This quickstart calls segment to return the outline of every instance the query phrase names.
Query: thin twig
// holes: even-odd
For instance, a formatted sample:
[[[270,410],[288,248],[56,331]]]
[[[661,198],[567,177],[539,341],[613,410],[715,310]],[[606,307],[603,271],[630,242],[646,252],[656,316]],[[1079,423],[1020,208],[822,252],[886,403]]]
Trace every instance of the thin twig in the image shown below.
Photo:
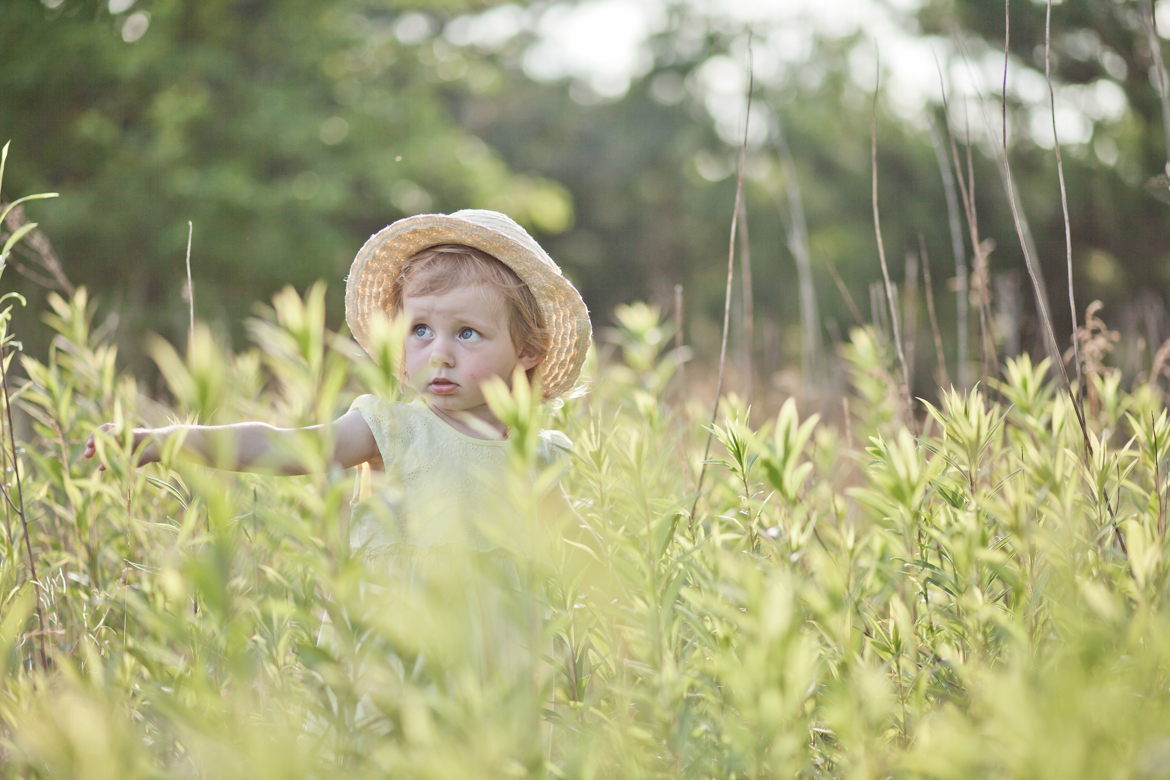
[[[919,256],[912,252],[907,252],[905,261],[904,280],[904,297],[902,303],[903,326],[906,349],[907,369],[909,375],[914,377],[916,362],[917,321],[918,266]]]
[[[1143,0],[1142,5],[1142,17],[1156,73],[1159,100],[1161,104],[1166,156],[1165,173],[1170,176],[1170,85],[1168,81],[1161,50],[1161,44],[1156,27],[1157,26],[1152,0]]]
[[[796,262],[800,295],[800,314],[802,329],[802,371],[806,386],[820,370],[821,339],[815,288],[812,276],[807,227],[803,206],[803,201],[794,162],[784,134],[780,116],[777,111],[775,125],[777,145],[785,167],[784,185],[787,197],[787,210],[781,205],[779,210],[786,229],[789,250]],[[835,267],[832,271],[847,303],[854,312],[859,324],[862,320],[847,290],[836,275]],[[831,266],[831,260],[825,259]]]
[[[979,236],[977,204],[975,198],[975,184],[973,160],[971,149],[969,125],[966,129],[965,147],[966,155],[966,174],[959,155],[957,145],[949,121],[949,107],[941,66],[936,59],[943,102],[943,111],[952,158],[974,254],[974,268],[970,280],[974,284],[979,296],[979,321],[980,325],[982,378],[985,385],[990,365],[992,375],[998,375],[998,362],[990,332],[990,321],[989,296],[987,286],[987,252]],[[964,272],[960,277],[960,290],[966,293],[970,288],[964,266]],[[966,352],[960,355],[960,370],[966,375]],[[964,48],[961,39],[958,47]]]
[[[989,246],[994,247],[994,240],[988,239],[989,244],[982,240],[976,245],[974,260],[975,264],[974,280],[978,289],[982,356],[983,380],[986,385],[989,365],[993,376],[998,376],[999,372],[998,358],[991,327],[992,319],[990,308],[990,291],[988,284],[990,276],[989,265]],[[975,179],[969,122],[965,130],[965,151],[967,167],[967,188],[970,194],[970,215],[973,237],[978,237],[978,215],[975,194]]]
[[[959,389],[965,391],[967,387],[967,361],[969,353],[969,295],[964,240],[962,234],[962,220],[959,208],[954,175],[948,162],[946,153],[934,122],[929,126],[932,143],[943,182],[948,212],[948,217],[956,274],[958,362],[958,377]],[[942,73],[940,64],[939,73],[941,83]]]
[[[719,403],[722,393],[729,327],[737,231],[743,193],[743,176],[754,83],[751,41],[749,32],[748,59],[748,89],[744,123],[744,133],[739,155],[735,201],[730,232],[727,279],[717,386],[713,407],[711,423],[708,429],[699,478],[689,520],[692,540],[695,540],[695,516],[706,473],[715,424],[718,418]]]
[[[753,357],[754,339],[754,301],[752,283],[752,272],[746,198],[740,201],[739,234],[742,286],[742,313],[743,319],[741,353],[742,367],[746,388],[745,395],[746,403],[750,406],[754,387],[754,361]]]
[[[1010,46],[1010,0],[1005,0],[1005,24],[1004,47],[1004,60],[1003,83],[1001,99],[1002,113],[1002,133],[1006,151],[1006,141],[1008,136],[1007,129],[1007,93],[1008,73]]]
[[[1049,350],[1071,397],[1076,398],[1072,392],[1071,382],[1064,365],[1056,339],[1052,320],[1043,283],[1039,274],[1038,263],[1032,252],[1025,234],[1023,219],[1017,199],[1017,189],[1015,185],[1008,156],[1008,137],[1004,136],[1000,148],[1000,170],[1017,234],[1025,259],[1025,263],[1037,302],[1039,312]],[[1081,428],[1087,464],[1092,451],[1083,409],[1079,404],[1073,403],[1074,409],[1079,424]],[[1011,1],[1005,0],[1005,6]]]
[[[876,237],[881,268],[888,302],[895,345],[902,370],[907,413],[912,415],[913,405],[910,393],[910,382],[908,368],[903,347],[894,290],[889,273],[881,230],[878,202],[877,135],[877,108],[880,89],[880,58],[875,49],[875,65],[876,75],[871,127],[872,204]]]
[[[194,295],[190,261],[192,237],[193,233],[193,222],[189,220],[189,235],[187,245],[186,260],[187,286],[189,305],[190,319],[189,342],[193,344],[195,322],[194,311]]]
[[[865,319],[860,310],[838,272],[831,258],[827,257],[824,258],[826,266],[829,271],[851,314],[859,326],[864,326]]]
[[[1075,302],[1071,242],[1071,227],[1060,143],[1057,128],[1055,109],[1055,98],[1051,70],[1051,28],[1052,0],[1047,0],[1045,32],[1045,72],[1050,98],[1050,110],[1063,216],[1067,271],[1067,278],[1072,328],[1073,353],[1078,384],[1076,402],[1081,406],[1081,416],[1083,417],[1084,394],[1086,390],[1083,376],[1078,334],[1077,306]]]
[[[684,361],[682,361],[683,333],[683,284],[676,284],[674,288],[675,351],[677,363],[678,386],[685,392]]]
[[[42,669],[48,670],[47,656],[45,648],[45,627],[40,596],[41,586],[37,572],[35,558],[32,550],[23,496],[22,482],[16,448],[15,429],[13,422],[7,379],[7,357],[5,344],[0,343],[0,387],[3,391],[4,403],[8,426],[12,463],[17,485],[17,492],[19,503],[19,514],[21,518],[31,577],[36,591],[36,613],[41,634],[40,649]]]
[[[938,325],[934,302],[929,259],[923,235],[919,233],[919,239],[924,281],[926,302],[933,335],[938,371],[938,379],[940,387],[945,387],[950,384],[945,358],[945,354],[940,329]]]
[[[1008,156],[1008,140],[1006,135],[1002,138],[1000,166],[1005,189],[1007,194],[1015,228],[1024,254],[1026,266],[1034,291],[1049,350],[1064,382],[1065,387],[1073,401],[1073,409],[1082,433],[1083,445],[1082,456],[1087,469],[1091,468],[1093,451],[1083,407],[1072,388],[1070,379],[1056,341],[1052,319],[1038,269],[1038,263],[1027,240]],[[1115,518],[1112,522],[1114,533],[1123,553],[1127,555],[1127,546]],[[1112,516],[1113,509],[1106,494],[1106,507]],[[1011,0],[1004,0],[1006,6]]]

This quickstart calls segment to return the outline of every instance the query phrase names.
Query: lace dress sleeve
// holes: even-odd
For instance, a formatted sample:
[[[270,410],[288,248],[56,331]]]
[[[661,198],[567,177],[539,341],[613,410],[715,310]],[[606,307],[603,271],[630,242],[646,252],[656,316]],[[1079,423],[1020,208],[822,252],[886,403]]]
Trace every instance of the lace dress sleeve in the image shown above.
[[[350,406],[351,410],[356,409],[360,411],[375,440],[384,465],[388,470],[396,458],[396,448],[394,442],[395,404],[375,395],[367,394],[357,397]]]
[[[359,465],[358,475],[351,500],[352,513],[350,531],[350,548],[367,556],[376,556],[393,547],[398,542],[398,535],[391,530],[397,527],[394,517],[394,504],[383,475],[372,474],[370,462]],[[384,469],[389,470],[397,463],[399,450],[395,435],[400,406],[375,395],[365,394],[354,400],[349,410],[358,409],[375,439]]]

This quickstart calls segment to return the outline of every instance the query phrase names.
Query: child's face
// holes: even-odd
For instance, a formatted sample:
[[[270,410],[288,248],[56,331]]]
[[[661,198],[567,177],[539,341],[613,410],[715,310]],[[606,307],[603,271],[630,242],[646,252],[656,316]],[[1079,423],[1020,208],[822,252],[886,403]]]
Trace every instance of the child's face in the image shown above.
[[[443,417],[465,422],[469,415],[498,428],[498,421],[488,408],[480,388],[482,383],[499,376],[509,383],[516,367],[527,370],[539,363],[540,356],[518,354],[510,336],[505,302],[498,291],[486,284],[472,283],[435,295],[414,296],[404,292],[402,306],[407,325],[404,359],[408,380],[429,406]]]

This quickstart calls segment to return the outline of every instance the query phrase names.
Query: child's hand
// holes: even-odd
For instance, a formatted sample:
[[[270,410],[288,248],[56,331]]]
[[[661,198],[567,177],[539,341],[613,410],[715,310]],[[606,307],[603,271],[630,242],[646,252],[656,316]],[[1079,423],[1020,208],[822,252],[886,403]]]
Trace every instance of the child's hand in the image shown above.
[[[141,466],[158,460],[153,451],[157,449],[151,444],[140,450],[144,441],[152,434],[152,430],[145,428],[136,428],[132,430],[133,436],[132,452],[139,453],[136,465]],[[114,423],[105,423],[87,438],[84,454],[85,459],[94,458],[96,451],[95,434],[99,431],[105,433],[112,433],[116,435],[118,430]],[[99,471],[106,471],[106,464],[99,461]]]

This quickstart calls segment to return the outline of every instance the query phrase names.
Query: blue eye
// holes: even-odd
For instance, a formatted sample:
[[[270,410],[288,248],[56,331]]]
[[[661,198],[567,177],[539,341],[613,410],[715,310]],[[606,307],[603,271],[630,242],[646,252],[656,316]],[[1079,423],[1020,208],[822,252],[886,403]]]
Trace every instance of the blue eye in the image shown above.
[[[412,331],[413,335],[418,338],[425,338],[429,336],[430,332],[430,328],[424,324],[415,325]]]
[[[459,338],[462,340],[469,341],[478,339],[480,335],[477,331],[469,327],[464,327],[459,333]]]

